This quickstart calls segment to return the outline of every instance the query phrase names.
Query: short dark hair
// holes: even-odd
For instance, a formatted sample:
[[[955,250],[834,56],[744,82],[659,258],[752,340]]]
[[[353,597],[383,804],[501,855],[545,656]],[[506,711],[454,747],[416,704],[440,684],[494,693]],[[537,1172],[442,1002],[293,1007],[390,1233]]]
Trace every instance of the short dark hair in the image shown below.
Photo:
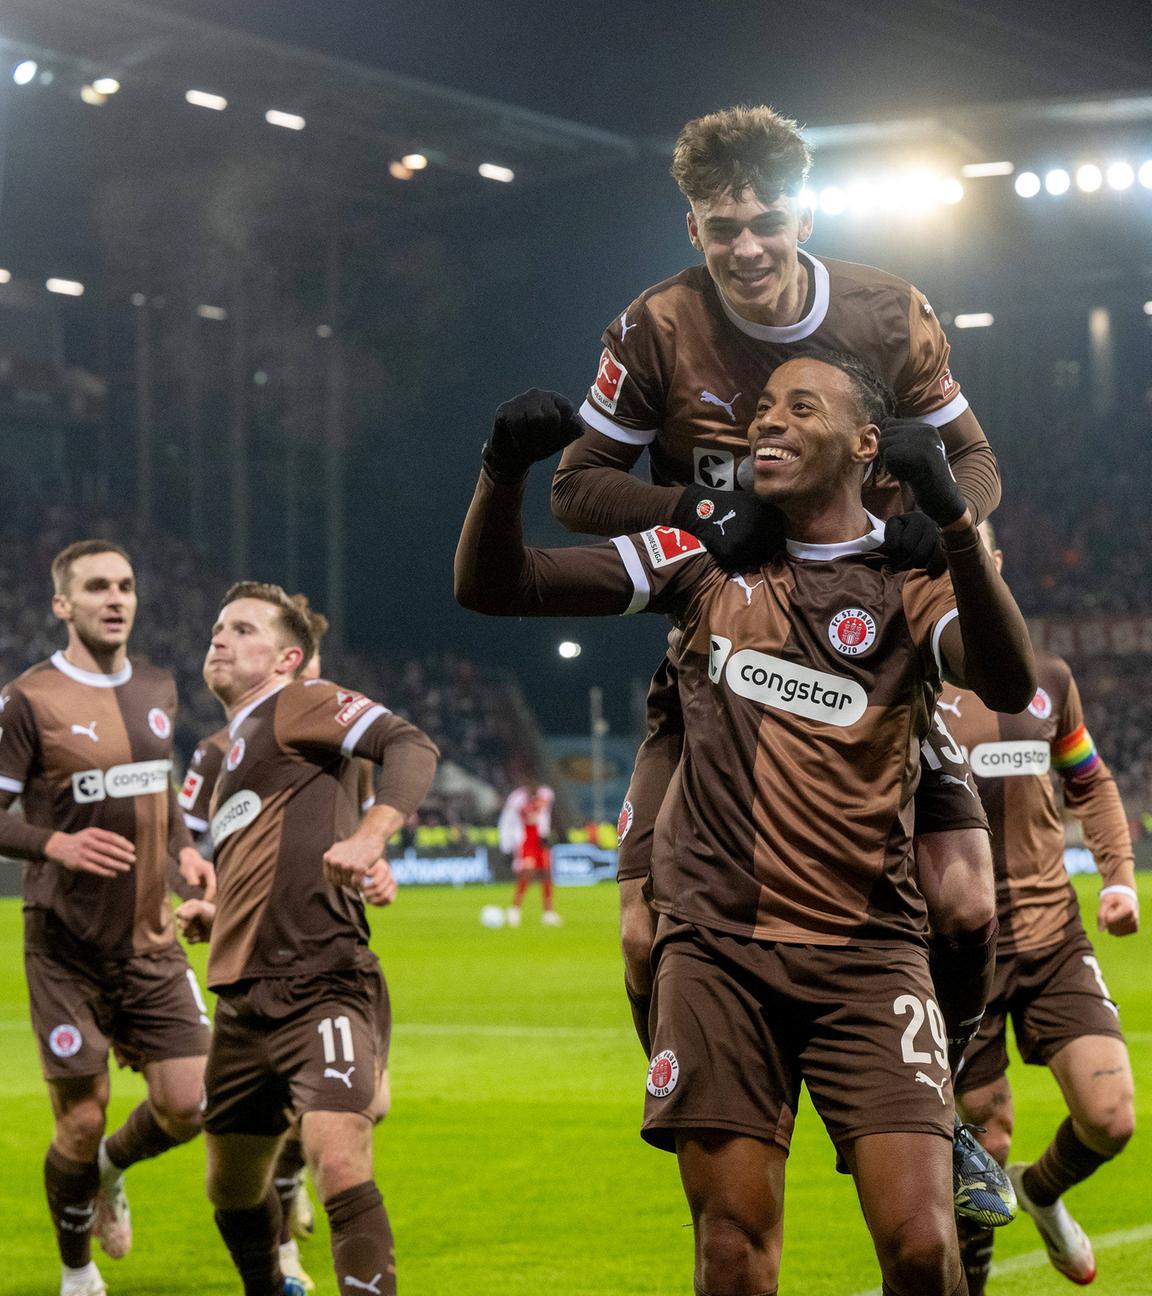
[[[298,593],[291,596],[291,600],[300,610],[308,620],[315,646],[316,652],[319,652],[321,643],[330,627],[330,621],[325,615],[311,608],[308,596],[303,593]]]
[[[877,371],[857,356],[842,352],[827,352],[814,355],[809,358],[828,364],[842,371],[850,380],[862,414],[868,422],[880,426],[889,418],[894,417],[896,405],[894,393]]]
[[[98,538],[92,538],[73,542],[56,554],[51,563],[51,570],[54,592],[58,594],[66,594],[70,584],[73,566],[78,559],[88,556],[106,553],[114,553],[120,555],[131,565],[131,558],[124,548],[114,542]]]
[[[729,191],[738,196],[749,189],[767,204],[785,194],[798,195],[806,179],[811,163],[811,152],[800,133],[799,123],[764,105],[734,107],[691,120],[681,129],[674,148],[671,173],[689,203],[712,201]]]
[[[303,655],[297,674],[317,652],[317,644],[308,615],[299,606],[278,584],[251,581],[243,581],[234,584],[228,589],[221,603],[221,610],[234,601],[247,598],[267,602],[278,609],[280,626],[286,639],[302,649]]]

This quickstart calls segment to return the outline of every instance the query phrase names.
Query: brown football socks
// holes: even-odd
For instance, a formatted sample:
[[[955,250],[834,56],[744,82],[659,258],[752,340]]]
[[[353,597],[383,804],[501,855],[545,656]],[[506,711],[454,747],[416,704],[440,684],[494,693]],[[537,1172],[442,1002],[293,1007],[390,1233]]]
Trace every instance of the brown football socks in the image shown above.
[[[270,1188],[263,1202],[255,1207],[237,1210],[215,1210],[215,1221],[243,1284],[244,1296],[282,1296],[283,1281],[279,1260],[278,1242],[280,1230],[280,1201],[275,1191]]]
[[[1039,1159],[1023,1172],[1023,1186],[1029,1198],[1038,1206],[1045,1207],[1053,1205],[1066,1190],[1087,1178],[1111,1158],[1097,1153],[1081,1142],[1075,1132],[1072,1118],[1068,1117],[1062,1122],[1052,1142]]]
[[[947,1051],[951,1074],[955,1076],[966,1047],[978,1031],[994,977],[998,922],[995,918],[979,931],[961,934],[956,938],[933,935],[929,947],[929,961],[935,996],[943,1018],[948,1042]]]
[[[299,1175],[304,1166],[304,1155],[298,1132],[294,1131],[285,1138],[274,1169],[273,1183],[281,1204],[282,1222],[279,1238],[281,1245],[291,1240],[291,1214],[297,1192],[301,1190]]]
[[[396,1268],[392,1231],[380,1192],[374,1182],[369,1180],[345,1190],[324,1203],[330,1226],[332,1249],[338,1289],[342,1293],[354,1289],[372,1292],[374,1296],[396,1296]]]
[[[52,1145],[47,1153],[44,1165],[44,1179],[49,1208],[55,1229],[62,1263],[69,1268],[80,1269],[91,1261],[91,1229],[95,1212],[95,1202],[100,1182],[98,1164],[76,1162],[65,1156]]]
[[[158,1122],[150,1101],[145,1100],[134,1109],[121,1127],[107,1139],[104,1145],[108,1158],[117,1169],[124,1170],[140,1161],[157,1156],[178,1145],[178,1140],[173,1139]]]
[[[969,1296],[984,1296],[993,1257],[994,1231],[965,1218],[957,1218],[957,1225],[962,1263],[967,1277]]]

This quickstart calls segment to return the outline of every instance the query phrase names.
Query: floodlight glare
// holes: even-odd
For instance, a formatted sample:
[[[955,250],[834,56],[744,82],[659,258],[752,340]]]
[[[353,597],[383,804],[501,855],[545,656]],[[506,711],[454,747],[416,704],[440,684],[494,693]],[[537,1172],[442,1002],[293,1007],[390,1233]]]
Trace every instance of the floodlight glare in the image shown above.
[[[131,305],[138,308],[143,307],[147,304],[147,298],[145,294],[141,292],[135,292],[130,295],[129,300]]]
[[[561,657],[567,659],[573,659],[579,656],[583,650],[579,643],[572,641],[562,641],[558,646],[558,652]]]
[[[804,186],[800,191],[797,198],[798,206],[802,209],[813,209],[817,201],[817,195],[810,187]]]
[[[196,312],[197,316],[204,319],[219,321],[223,321],[227,319],[228,315],[227,310],[222,307],[214,305],[202,304],[197,307]]]
[[[217,111],[224,111],[228,105],[227,99],[220,95],[194,89],[186,91],[185,98],[190,105],[197,106]]]
[[[1103,174],[1098,166],[1091,164],[1080,166],[1076,173],[1076,185],[1083,192],[1094,192],[1100,189],[1103,182]]]
[[[1146,315],[1152,317],[1152,301],[1148,301],[1143,304],[1143,310]]]
[[[93,85],[87,84],[80,89],[80,96],[83,102],[91,106],[101,106],[107,102],[107,96],[96,90]]]
[[[0,284],[5,284],[11,281],[11,272],[5,268],[0,268]]]
[[[1137,173],[1137,177],[1140,184],[1145,188],[1152,189],[1152,160],[1144,162],[1140,167]]]
[[[959,329],[979,328],[990,327],[994,322],[994,317],[991,313],[981,312],[982,313],[959,314],[954,317],[954,326]]]
[[[478,172],[482,177],[508,184],[514,180],[514,172],[509,168],[500,165],[489,163],[479,164]]]
[[[393,160],[389,165],[389,173],[395,179],[403,181],[410,180],[415,172],[402,161],[398,160]]]
[[[999,161],[1001,162],[979,163],[967,164],[961,167],[961,176],[968,178],[986,178],[1013,174],[1015,167],[1011,161]]]
[[[1110,188],[1117,191],[1125,191],[1133,185],[1135,178],[1135,173],[1131,165],[1125,162],[1116,162],[1109,165],[1105,173],[1107,182]]]
[[[846,207],[846,197],[843,190],[837,186],[828,186],[821,191],[819,202],[821,210],[829,215],[837,215],[843,213]]]
[[[304,129],[306,122],[302,116],[273,109],[265,112],[265,120],[269,124],[297,131]]]
[[[1071,184],[1071,179],[1068,172],[1060,167],[1047,172],[1044,181],[1044,186],[1049,195],[1058,196],[1067,192]]]
[[[426,156],[420,153],[411,153],[401,158],[401,162],[404,167],[413,172],[425,169],[428,165],[428,160]]]
[[[12,73],[13,81],[18,85],[27,85],[34,79],[38,71],[38,64],[33,60],[24,60],[15,66]]]
[[[963,198],[965,194],[964,186],[959,179],[952,177],[942,181],[939,188],[939,198],[942,203],[952,205],[959,203]]]
[[[81,282],[58,278],[49,278],[45,284],[47,290],[52,293],[77,297],[82,296],[84,292],[84,286]]]
[[[1019,173],[1014,183],[1015,192],[1021,197],[1032,198],[1040,192],[1041,184],[1039,176],[1035,173],[1028,171]]]
[[[118,92],[121,87],[119,81],[112,77],[102,77],[92,81],[92,88],[98,93],[105,96],[113,95]]]

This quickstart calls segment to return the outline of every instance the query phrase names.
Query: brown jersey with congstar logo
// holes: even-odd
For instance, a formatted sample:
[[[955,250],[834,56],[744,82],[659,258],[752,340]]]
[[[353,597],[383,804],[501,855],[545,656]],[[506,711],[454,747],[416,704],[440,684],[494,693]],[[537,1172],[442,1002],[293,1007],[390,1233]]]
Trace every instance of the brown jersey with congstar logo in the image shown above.
[[[375,802],[409,814],[417,809],[432,781],[438,751],[427,735],[365,696],[321,679],[287,683],[233,716],[228,732],[230,743],[211,798],[211,826],[219,888],[208,970],[209,985],[219,989],[250,978],[277,977],[354,968],[361,964],[369,936],[361,897],[350,889],[330,886],[323,874],[323,855],[338,841],[353,834],[361,816],[361,781],[356,757],[366,757],[382,767]]]
[[[176,690],[172,676],[143,660],[131,660],[114,676],[80,670],[59,653],[31,668],[0,692],[0,792],[8,803],[20,796],[26,822],[41,831],[40,850],[54,831],[73,833],[94,826],[120,834],[135,845],[136,859],[131,871],[107,879],[38,858],[31,858],[23,870],[27,948],[50,953],[60,941],[79,942],[86,951],[104,958],[125,958],[165,947],[174,941],[174,924],[167,889],[168,857],[191,842],[177,811],[171,779]]]

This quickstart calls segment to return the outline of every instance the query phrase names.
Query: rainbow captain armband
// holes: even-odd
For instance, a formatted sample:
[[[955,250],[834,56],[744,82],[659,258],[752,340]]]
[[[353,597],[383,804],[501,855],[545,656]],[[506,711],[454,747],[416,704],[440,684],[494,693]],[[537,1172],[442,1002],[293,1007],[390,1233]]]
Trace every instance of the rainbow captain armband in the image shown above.
[[[1082,723],[1072,732],[1052,743],[1052,765],[1064,779],[1079,779],[1092,772],[1101,762],[1093,741],[1084,724]]]

